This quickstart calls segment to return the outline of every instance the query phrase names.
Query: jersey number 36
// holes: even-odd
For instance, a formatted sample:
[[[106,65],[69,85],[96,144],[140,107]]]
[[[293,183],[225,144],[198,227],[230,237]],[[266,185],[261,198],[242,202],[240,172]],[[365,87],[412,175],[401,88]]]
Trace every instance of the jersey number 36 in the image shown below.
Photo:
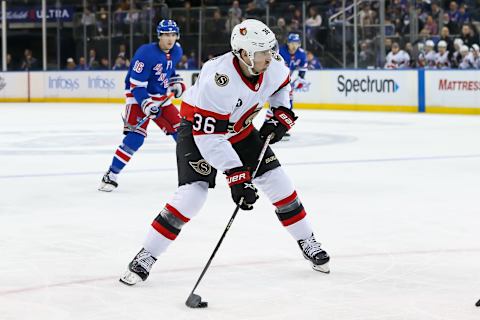
[[[202,131],[205,133],[210,134],[215,132],[215,129],[216,119],[212,117],[204,117],[197,113],[194,115],[194,119],[193,130],[198,131]]]

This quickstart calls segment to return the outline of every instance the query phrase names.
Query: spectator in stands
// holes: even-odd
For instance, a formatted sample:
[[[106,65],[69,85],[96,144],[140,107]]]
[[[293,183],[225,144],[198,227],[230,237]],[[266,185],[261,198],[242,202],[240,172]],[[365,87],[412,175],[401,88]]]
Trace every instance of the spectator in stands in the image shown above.
[[[450,20],[451,21],[456,24],[458,25],[459,13],[458,9],[458,5],[456,1],[451,1],[449,5],[449,11],[448,13]]]
[[[186,54],[183,54],[180,61],[178,63],[176,67],[176,70],[183,70],[187,69],[187,64],[188,58]]]
[[[242,11],[240,7],[239,2],[240,1],[236,0],[232,2],[232,6],[230,7],[228,11],[232,13],[232,15],[238,19],[238,21],[240,21],[242,17]]]
[[[461,33],[461,37],[463,41],[463,44],[468,46],[469,47],[470,47],[475,43],[477,42],[475,38],[473,30],[471,26],[467,24],[464,24],[462,27]]]
[[[85,26],[86,28],[87,38],[89,38],[93,37],[95,30],[94,30],[96,22],[96,19],[94,14],[87,8],[85,8],[81,19],[81,24]]]
[[[309,28],[316,27],[320,27],[322,24],[322,18],[320,14],[318,12],[316,7],[312,6],[309,9],[309,16],[308,18],[305,22],[306,27]]]
[[[444,13],[442,23],[443,26],[448,28],[451,34],[456,35],[454,34],[458,34],[459,30],[459,29],[458,25],[454,22],[450,20],[450,16],[449,13]]]
[[[128,66],[127,66],[125,58],[118,56],[115,61],[115,64],[112,69],[115,70],[128,70]]]
[[[319,61],[317,57],[315,57],[313,53],[310,51],[308,51],[307,54],[307,68],[310,70],[317,70],[322,69],[322,66]]]
[[[222,14],[220,13],[220,9],[216,9],[213,13],[213,17],[205,22],[205,30],[207,34],[214,34],[219,35],[219,33],[225,33],[225,28],[226,20],[222,18]],[[216,39],[210,39],[206,38],[207,42],[209,42],[214,40]],[[233,20],[232,23],[234,23]],[[233,24],[232,29],[234,25]]]
[[[24,53],[24,57],[20,65],[20,70],[28,71],[35,70],[39,70],[40,66],[37,59],[32,55],[32,51],[29,49],[25,49]]]
[[[217,22],[218,23],[218,27],[216,27],[217,32],[220,31],[225,32],[228,34],[230,34],[235,25],[239,24],[241,22],[239,18],[238,17],[234,15],[233,11],[228,11],[228,16],[226,20],[221,19],[220,11],[218,9],[214,14],[214,26]]]
[[[442,25],[441,25],[444,12],[443,10],[436,1],[432,1],[431,6],[431,13],[433,20],[440,26],[444,26]]]
[[[67,62],[66,65],[66,70],[67,70],[71,71],[76,70],[76,65],[74,59],[71,57],[69,57],[66,62]]]
[[[374,67],[375,65],[375,56],[373,52],[370,47],[370,43],[367,41],[363,41],[360,45],[360,49],[358,63],[359,67],[362,68]]]
[[[276,26],[272,27],[271,30],[275,33],[278,43],[284,43],[287,41],[288,33],[289,33],[288,29],[286,25],[285,19],[283,17],[279,17],[281,18],[278,18]]]
[[[100,60],[100,64],[98,68],[98,70],[110,70],[109,62],[107,58],[106,57],[102,57]]]
[[[119,47],[119,51],[117,55],[117,57],[122,57],[124,59],[127,66],[127,68],[130,64],[130,60],[129,62],[128,55],[126,49],[126,45],[124,44],[120,44]]]
[[[11,71],[15,70],[15,67],[12,59],[12,55],[9,53],[7,53],[6,58],[6,63],[7,71]]]
[[[471,23],[471,19],[470,14],[466,11],[466,7],[465,4],[461,4],[463,5],[460,5],[458,17],[458,22],[457,20],[458,25],[462,25],[466,24]],[[479,4],[480,6],[480,1]]]
[[[126,49],[126,45],[124,44],[120,44],[119,47],[119,51],[117,55],[117,56],[122,57],[126,59],[128,57],[127,54]]]
[[[247,19],[251,18],[255,19],[259,19],[259,18],[266,13],[262,11],[262,10],[258,8],[256,2],[254,1],[249,1],[245,10],[245,16]]]
[[[450,36],[449,28],[444,26],[441,30],[440,35],[439,41],[442,40],[446,42],[447,44],[447,50],[451,53],[455,52],[454,51],[453,42]]]
[[[81,56],[79,59],[78,65],[76,66],[76,70],[87,70],[89,69],[87,64],[86,61],[85,57]]]
[[[89,55],[88,68],[92,70],[96,70],[98,69],[100,65],[96,57],[96,50],[92,48],[92,49],[89,50]]]
[[[198,69],[198,63],[195,52],[192,51],[187,61],[187,69],[191,70],[194,69]]]
[[[430,36],[439,34],[438,33],[438,28],[437,23],[436,23],[431,15],[428,15],[423,28],[426,32],[426,34],[430,35]]]
[[[97,17],[96,22],[97,34],[101,37],[103,37],[107,35],[108,23],[108,13],[105,8],[106,7],[101,7],[101,8],[97,14],[98,18]]]

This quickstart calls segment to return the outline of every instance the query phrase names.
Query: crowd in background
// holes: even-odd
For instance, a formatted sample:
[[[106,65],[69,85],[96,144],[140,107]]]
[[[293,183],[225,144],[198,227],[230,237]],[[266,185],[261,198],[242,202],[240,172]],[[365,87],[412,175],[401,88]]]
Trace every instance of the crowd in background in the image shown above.
[[[387,63],[383,65],[376,42],[378,38],[378,30],[370,26],[378,26],[380,5],[379,0],[361,1],[358,12],[359,32],[358,64],[360,68],[372,67],[400,68],[415,67],[438,68],[480,68],[478,57],[480,0],[443,1],[439,0],[426,0],[413,2],[406,0],[385,0],[385,19]],[[180,26],[182,37],[180,41],[185,53],[176,69],[199,69],[203,62],[229,49],[229,35],[234,25],[248,18],[265,19],[266,5],[270,8],[269,24],[281,44],[285,43],[288,34],[294,32],[306,37],[309,69],[321,69],[318,53],[327,46],[322,41],[322,30],[330,27],[329,23],[342,23],[342,15],[333,21],[328,21],[342,10],[342,0],[329,0],[312,2],[307,9],[307,16],[303,19],[301,5],[280,0],[226,1],[204,1],[204,5],[210,5],[214,8],[206,13],[204,26],[206,31],[203,37],[206,49],[199,61],[195,47],[199,35],[194,33],[198,25],[198,18],[193,12],[192,4],[196,5],[195,1],[160,1],[160,5],[154,8],[147,5],[136,4],[134,13],[130,9],[130,0],[118,0],[113,15],[113,34],[117,36],[125,35],[133,30],[134,34],[142,34],[141,21],[153,20],[153,26],[162,17],[172,16]],[[113,53],[113,61],[109,62],[106,56],[97,54],[100,47],[90,46],[87,57],[81,55],[69,57],[61,64],[65,70],[127,70],[130,64],[126,41],[118,46],[118,51]],[[92,4],[82,12],[80,22],[86,29],[88,37],[97,40],[107,37],[107,12],[104,6]],[[40,61],[34,57],[32,50],[26,48],[23,57],[7,56],[8,70],[41,70]],[[410,28],[412,24],[412,9],[417,16],[418,34],[417,40],[409,41]],[[444,56],[447,51],[448,64],[432,59],[434,51],[436,57]],[[392,56],[402,57],[404,61],[408,55],[408,62],[392,63]],[[306,27],[306,34],[303,35],[303,23]],[[347,0],[347,7],[354,1]],[[352,8],[347,16],[353,14]]]

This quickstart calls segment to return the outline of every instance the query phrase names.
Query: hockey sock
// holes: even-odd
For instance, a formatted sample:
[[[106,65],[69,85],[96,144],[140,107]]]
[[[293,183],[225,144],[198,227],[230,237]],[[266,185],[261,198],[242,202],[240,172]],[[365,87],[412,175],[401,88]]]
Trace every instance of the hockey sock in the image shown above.
[[[295,190],[291,195],[284,199],[274,203],[275,206],[277,207],[276,212],[278,218],[282,224],[292,236],[296,241],[305,239],[311,236],[313,231],[306,217],[306,213],[302,204],[298,198]]]
[[[177,209],[168,204],[158,215],[152,223],[143,246],[147,251],[151,252],[154,257],[158,257],[163,252],[164,252],[173,240],[175,240],[184,224],[190,220],[190,219],[181,214]]]
[[[122,145],[119,146],[115,152],[110,169],[113,173],[118,174],[125,166],[129,161],[135,152],[141,147],[144,142],[145,137],[138,133],[133,132],[129,132],[122,141]]]

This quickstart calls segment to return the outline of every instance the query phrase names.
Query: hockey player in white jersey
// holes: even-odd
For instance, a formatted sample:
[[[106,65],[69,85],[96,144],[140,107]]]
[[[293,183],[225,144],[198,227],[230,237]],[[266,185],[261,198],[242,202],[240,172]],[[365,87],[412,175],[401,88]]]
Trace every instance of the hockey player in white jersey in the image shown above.
[[[477,44],[473,44],[471,50],[474,63],[474,68],[476,69],[480,69],[480,46]]]
[[[431,40],[427,40],[425,43],[425,55],[424,53],[425,61],[425,68],[435,68],[436,53],[434,49],[434,42]]]
[[[447,49],[447,45],[446,41],[442,40],[440,41],[439,41],[437,45],[438,49],[438,53],[436,55],[436,59],[435,63],[437,68],[440,69],[449,69],[450,67],[449,52]]]
[[[273,133],[272,144],[278,142],[293,125],[297,118],[289,107],[290,76],[288,68],[275,50],[277,46],[275,35],[266,25],[257,20],[247,19],[233,28],[231,38],[232,51],[206,62],[195,85],[185,92],[181,108],[182,121],[178,131],[177,153],[178,187],[175,193],[151,224],[142,248],[129,264],[120,281],[129,285],[146,280],[153,265],[158,258],[176,238],[185,224],[198,214],[206,201],[209,188],[214,188],[217,171],[225,173],[233,201],[243,210],[251,210],[258,197],[256,186],[262,190],[268,199],[276,208],[275,212],[280,222],[298,244],[303,255],[312,265],[313,269],[325,273],[329,272],[329,257],[316,240],[305,210],[293,184],[269,146],[261,162],[256,177],[252,180],[251,175],[255,167],[266,137]],[[252,121],[268,100],[275,115],[258,130],[253,126]]]
[[[461,60],[458,67],[460,69],[474,69],[475,67],[475,62],[473,54],[466,45],[462,45],[461,49],[460,47]]]
[[[386,59],[385,68],[388,69],[397,69],[408,68],[410,65],[410,57],[408,53],[403,50],[400,50],[400,45],[396,42],[395,41],[392,45],[391,50],[387,55]]]

